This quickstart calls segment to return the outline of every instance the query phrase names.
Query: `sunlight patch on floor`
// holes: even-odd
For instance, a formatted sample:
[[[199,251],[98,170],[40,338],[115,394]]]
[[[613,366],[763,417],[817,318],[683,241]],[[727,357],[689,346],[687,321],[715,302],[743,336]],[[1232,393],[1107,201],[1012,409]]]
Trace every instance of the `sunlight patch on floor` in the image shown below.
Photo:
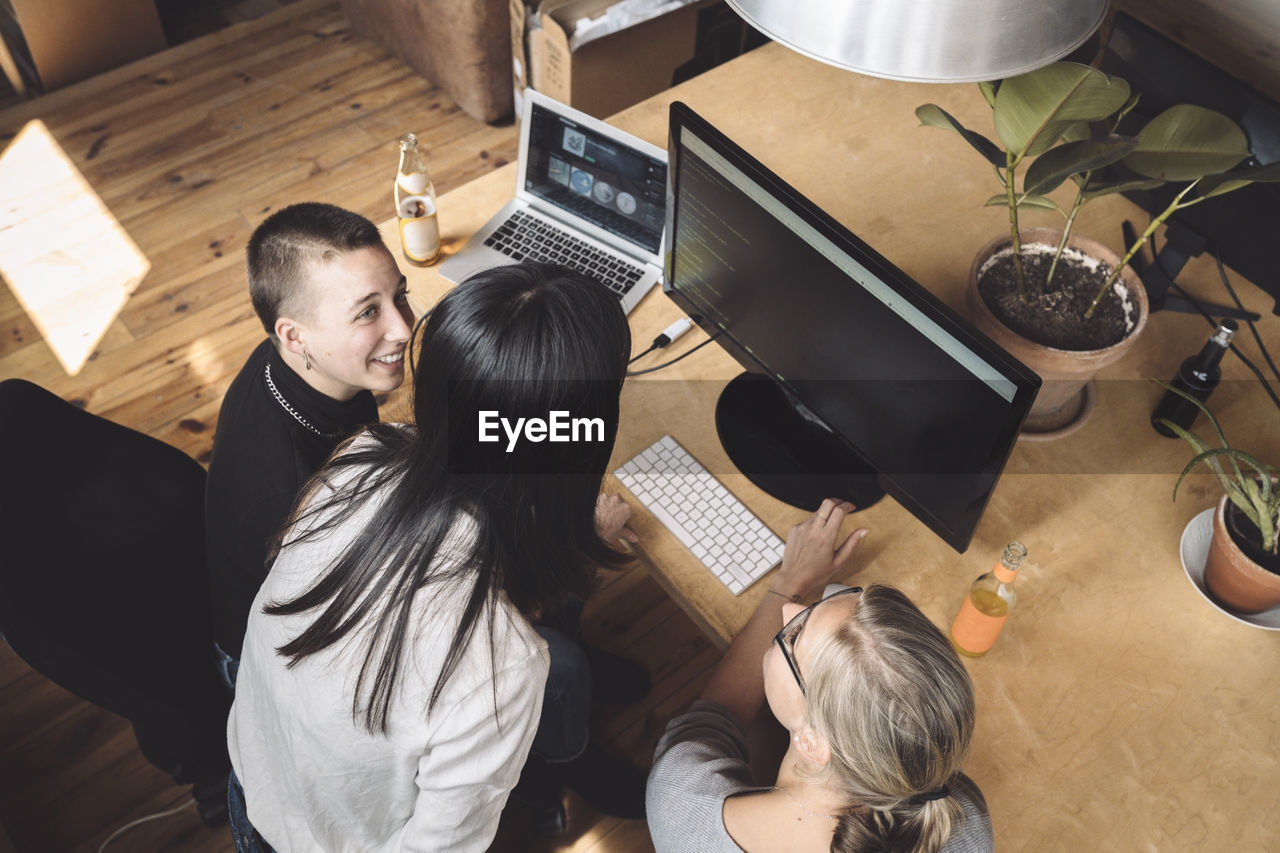
[[[201,336],[190,343],[186,350],[186,359],[190,367],[202,383],[208,385],[215,384],[229,374],[233,375],[238,367],[224,363],[224,358],[209,336]]]
[[[150,262],[123,229],[41,121],[30,121],[0,156],[0,273],[67,373],[76,375],[150,268]]]

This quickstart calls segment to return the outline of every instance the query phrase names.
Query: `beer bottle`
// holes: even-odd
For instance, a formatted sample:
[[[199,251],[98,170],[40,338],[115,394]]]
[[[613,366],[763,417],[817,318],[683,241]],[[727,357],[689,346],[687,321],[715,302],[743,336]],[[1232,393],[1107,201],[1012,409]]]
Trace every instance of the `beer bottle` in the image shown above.
[[[1016,592],[1013,585],[1019,567],[1027,555],[1027,549],[1021,543],[1011,542],[1005,548],[1000,559],[991,572],[984,573],[972,583],[950,630],[950,637],[953,647],[961,654],[972,657],[980,657],[990,650],[1016,601]]]
[[[407,132],[400,140],[400,161],[393,194],[396,207],[403,253],[408,260],[416,265],[425,266],[435,261],[439,248],[439,233],[434,188],[419,151],[416,136]]]
[[[1205,403],[1219,381],[1221,376],[1220,362],[1233,336],[1238,329],[1238,324],[1233,319],[1223,319],[1215,332],[1197,355],[1187,358],[1181,365],[1177,374],[1169,384]],[[1167,390],[1151,416],[1152,427],[1165,437],[1176,437],[1176,433],[1160,421],[1166,419],[1189,431],[1200,412],[1194,404]]]

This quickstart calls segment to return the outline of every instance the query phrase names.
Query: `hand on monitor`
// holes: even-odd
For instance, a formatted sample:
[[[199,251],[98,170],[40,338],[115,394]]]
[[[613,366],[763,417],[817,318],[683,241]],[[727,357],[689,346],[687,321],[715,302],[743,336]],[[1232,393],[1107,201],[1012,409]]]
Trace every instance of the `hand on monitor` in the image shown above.
[[[805,596],[808,591],[827,582],[846,571],[850,564],[856,547],[868,531],[865,527],[855,530],[837,546],[837,541],[844,518],[856,508],[849,502],[828,498],[809,518],[793,527],[788,534],[781,568],[769,588],[785,597]]]
[[[632,512],[631,507],[616,494],[601,494],[598,499],[595,514],[595,523],[597,532],[608,544],[615,545],[622,541],[634,543],[639,541],[638,536],[627,524]]]

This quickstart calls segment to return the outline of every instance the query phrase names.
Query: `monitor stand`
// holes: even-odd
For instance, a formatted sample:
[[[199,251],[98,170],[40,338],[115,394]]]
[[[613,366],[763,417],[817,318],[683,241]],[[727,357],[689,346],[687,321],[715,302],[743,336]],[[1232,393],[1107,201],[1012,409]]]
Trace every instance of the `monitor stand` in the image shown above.
[[[807,511],[815,511],[826,497],[846,499],[860,510],[870,507],[884,495],[874,471],[825,426],[807,416],[794,406],[777,383],[761,375],[744,372],[731,381],[722,391],[716,406],[716,426],[720,440],[732,462],[755,485],[779,500]]]

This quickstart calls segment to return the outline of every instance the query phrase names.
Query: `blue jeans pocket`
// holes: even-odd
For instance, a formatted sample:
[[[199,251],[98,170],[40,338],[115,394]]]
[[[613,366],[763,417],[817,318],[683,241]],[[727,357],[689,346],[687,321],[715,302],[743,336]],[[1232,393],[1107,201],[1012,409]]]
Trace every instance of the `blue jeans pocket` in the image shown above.
[[[228,821],[237,853],[275,853],[274,849],[265,840],[248,819],[243,788],[233,770],[228,779]]]

